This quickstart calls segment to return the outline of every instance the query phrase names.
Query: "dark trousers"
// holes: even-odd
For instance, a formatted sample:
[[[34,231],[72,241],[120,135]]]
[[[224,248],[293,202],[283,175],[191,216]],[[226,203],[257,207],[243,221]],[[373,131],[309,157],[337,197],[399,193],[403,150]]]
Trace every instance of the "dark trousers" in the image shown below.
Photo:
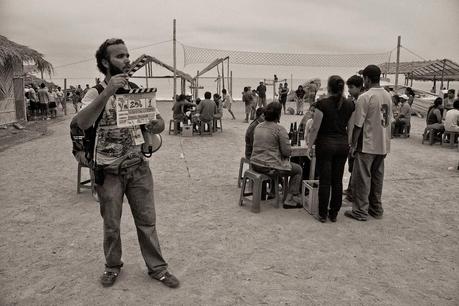
[[[320,217],[325,217],[328,215],[336,217],[342,205],[342,180],[346,161],[349,151],[349,147],[347,143],[325,142],[316,145],[317,160],[319,175],[319,213]],[[330,205],[330,211],[327,210]]]
[[[111,271],[118,272],[124,263],[121,260],[122,253],[120,231],[120,224],[122,211],[123,198],[125,194],[129,203],[134,220],[141,252],[147,266],[149,274],[155,277],[161,276],[167,270],[167,264],[162,256],[156,229],[156,220],[153,189],[153,178],[149,167],[148,162],[144,161],[138,165],[123,169],[121,169],[119,174],[111,173],[105,173],[105,180],[103,185],[96,185],[96,189],[100,200],[100,211],[103,218],[104,228],[104,251],[106,262],[106,271]]]
[[[357,152],[355,158],[351,182],[352,186],[354,199],[352,211],[356,216],[366,218],[369,212],[380,217],[383,213],[381,198],[383,186],[384,172],[384,160],[386,155],[368,154],[367,153]]]
[[[349,154],[348,157],[348,170],[351,175],[350,176],[347,189],[347,193],[351,195],[352,195],[352,186],[351,182],[352,180],[352,176],[353,166],[355,158],[353,157]]]

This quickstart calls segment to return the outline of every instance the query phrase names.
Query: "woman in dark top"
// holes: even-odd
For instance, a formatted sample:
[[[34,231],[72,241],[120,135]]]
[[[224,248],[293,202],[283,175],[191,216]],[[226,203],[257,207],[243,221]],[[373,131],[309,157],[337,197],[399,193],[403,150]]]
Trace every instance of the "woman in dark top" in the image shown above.
[[[328,97],[317,102],[316,108],[314,114],[312,127],[310,132],[309,141],[310,147],[315,144],[319,176],[319,222],[326,222],[327,215],[331,222],[336,222],[337,215],[342,205],[342,179],[345,165],[349,150],[348,133],[348,123],[355,108],[354,103],[343,98],[344,84],[344,80],[338,76],[331,76],[328,81]],[[330,202],[330,210],[327,209]]]
[[[439,130],[443,130],[444,126],[442,121],[443,113],[441,108],[443,104],[443,99],[439,97],[437,98],[436,98],[433,105],[428,109],[426,118],[427,128],[430,128]]]

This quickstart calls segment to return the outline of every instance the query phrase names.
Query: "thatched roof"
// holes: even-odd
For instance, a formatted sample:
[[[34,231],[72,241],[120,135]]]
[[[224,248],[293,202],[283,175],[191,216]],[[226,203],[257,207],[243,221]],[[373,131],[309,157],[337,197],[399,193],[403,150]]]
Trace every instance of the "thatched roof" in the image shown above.
[[[42,54],[37,51],[25,46],[21,45],[9,40],[5,37],[0,35],[0,66],[3,66],[17,62],[23,63],[24,62],[30,62],[34,63],[39,71],[47,72],[50,76],[53,72],[53,68],[52,64],[45,60]]]
[[[459,64],[447,59],[441,60],[418,61],[408,62],[399,62],[399,73],[404,74],[407,78],[415,80],[428,81],[440,80],[440,79],[452,81],[459,81]],[[384,63],[379,65],[382,73],[395,74],[396,70],[396,63],[392,62],[393,63]]]

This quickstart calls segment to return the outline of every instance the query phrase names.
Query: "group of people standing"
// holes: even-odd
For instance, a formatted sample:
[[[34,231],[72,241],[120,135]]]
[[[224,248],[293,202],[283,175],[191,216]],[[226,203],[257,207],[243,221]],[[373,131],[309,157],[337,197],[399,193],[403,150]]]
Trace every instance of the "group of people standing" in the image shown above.
[[[49,120],[57,116],[57,108],[59,104],[64,110],[65,108],[64,94],[60,87],[54,88],[53,89],[46,87],[45,83],[41,83],[39,88],[32,84],[31,86],[26,85],[24,92],[29,118],[30,119],[35,120],[39,118],[43,120]]]
[[[381,198],[384,174],[384,160],[390,149],[391,124],[393,120],[391,95],[380,84],[381,69],[374,65],[369,65],[362,72],[363,78],[356,75],[346,81],[351,99],[344,98],[345,81],[340,77],[335,75],[330,77],[327,86],[329,95],[313,104],[312,116],[306,136],[310,155],[314,146],[317,159],[317,172],[319,179],[319,222],[335,221],[342,204],[343,189],[342,182],[346,160],[349,159],[349,169],[352,174],[347,192],[354,203],[351,211],[345,211],[345,216],[360,221],[366,221],[369,215],[377,219],[382,218],[383,212]],[[273,101],[257,113],[257,117],[248,128],[246,135],[246,155],[255,170],[263,173],[274,169],[290,177],[289,187],[285,186],[288,191],[284,207],[289,206],[300,207],[301,180],[304,169],[290,160],[291,150],[287,130],[279,124],[283,104]]]
[[[249,119],[254,121],[255,117],[257,108],[266,107],[267,103],[266,96],[266,86],[263,81],[260,81],[256,89],[252,90],[251,86],[244,87],[242,94],[242,100],[245,105],[245,118],[244,122],[248,123]]]
[[[61,108],[64,114],[67,115],[67,102],[71,101],[74,107],[76,114],[81,107],[81,102],[83,97],[90,88],[88,84],[84,90],[79,84],[74,90],[69,90],[65,93],[60,86],[48,87],[45,83],[41,83],[38,88],[35,84],[26,85],[24,91],[25,101],[27,106],[28,116],[29,120],[35,120],[39,119],[44,120],[50,120],[57,117],[57,107]]]

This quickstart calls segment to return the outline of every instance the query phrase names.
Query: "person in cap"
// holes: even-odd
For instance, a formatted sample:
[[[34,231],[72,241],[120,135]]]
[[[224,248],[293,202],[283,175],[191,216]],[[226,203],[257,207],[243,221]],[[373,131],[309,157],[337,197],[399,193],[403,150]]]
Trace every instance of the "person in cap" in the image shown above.
[[[392,114],[392,102],[391,95],[380,86],[380,79],[381,71],[379,67],[375,65],[369,65],[362,72],[365,87],[367,91],[360,95],[357,100],[355,112],[354,124],[351,147],[351,155],[355,157],[351,182],[354,201],[352,206],[352,210],[345,212],[345,216],[361,221],[366,221],[369,215],[377,219],[382,218],[384,211],[382,205],[381,198],[383,186],[384,172],[384,160],[390,149],[391,123],[393,119]]]
[[[395,128],[392,130],[392,136],[397,136],[403,133],[403,132],[406,128],[406,133],[409,138],[410,127],[411,113],[411,107],[409,103],[409,97],[405,94],[403,94],[399,96],[400,106],[400,111],[397,118],[396,117],[393,125],[391,125]]]

